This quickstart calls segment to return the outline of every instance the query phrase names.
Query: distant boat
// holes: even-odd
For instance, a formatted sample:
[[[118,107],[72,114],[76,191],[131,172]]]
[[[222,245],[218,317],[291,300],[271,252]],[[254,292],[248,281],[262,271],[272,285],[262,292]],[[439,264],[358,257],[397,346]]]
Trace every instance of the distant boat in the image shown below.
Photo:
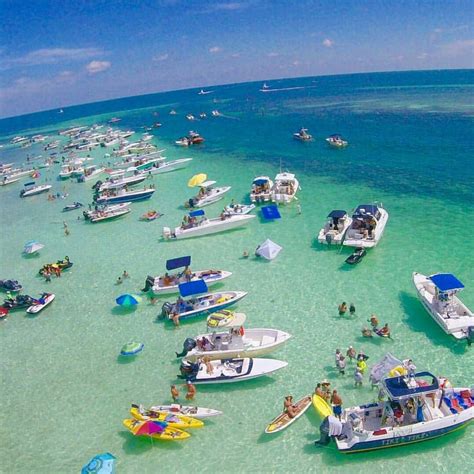
[[[262,92],[265,92],[269,90],[270,88],[265,82],[262,86],[263,87],[259,90]]]
[[[202,89],[198,92],[198,95],[206,95],[211,93],[214,91],[206,91]]]
[[[64,113],[63,109],[61,109],[57,112],[61,114]]]

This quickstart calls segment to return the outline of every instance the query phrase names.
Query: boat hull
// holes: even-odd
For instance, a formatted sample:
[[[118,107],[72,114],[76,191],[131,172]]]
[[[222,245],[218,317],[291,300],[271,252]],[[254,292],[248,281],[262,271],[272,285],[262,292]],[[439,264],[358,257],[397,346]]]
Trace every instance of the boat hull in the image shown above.
[[[131,202],[145,200],[150,199],[153,194],[155,190],[150,190],[150,191],[139,193],[141,194],[129,194],[118,196],[101,197],[97,199],[97,203],[99,204],[122,203],[127,202]]]
[[[378,222],[376,228],[374,232],[374,238],[369,240],[364,238],[361,235],[360,238],[350,237],[346,234],[346,237],[343,242],[343,246],[348,246],[360,248],[372,248],[376,246],[379,242],[383,235],[389,217],[388,212],[384,209],[380,207],[381,218]],[[348,233],[351,231],[348,229]]]
[[[219,274],[212,274],[207,277],[201,276],[210,270],[205,271],[200,271],[194,272],[195,276],[191,281],[195,281],[199,279],[203,279],[208,287],[209,287],[218,283],[232,275],[232,273],[227,271],[219,271]],[[179,285],[173,285],[162,287],[155,284],[151,289],[152,293],[157,296],[162,295],[178,293],[179,291]]]

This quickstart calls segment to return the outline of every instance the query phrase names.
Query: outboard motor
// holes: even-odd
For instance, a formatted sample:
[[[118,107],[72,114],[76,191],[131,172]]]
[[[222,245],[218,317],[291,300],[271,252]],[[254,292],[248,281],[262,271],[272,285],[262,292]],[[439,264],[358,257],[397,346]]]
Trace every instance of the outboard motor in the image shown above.
[[[184,378],[187,379],[196,374],[199,370],[199,364],[194,364],[188,361],[185,360],[181,362],[180,369],[180,378]]]
[[[92,189],[97,191],[103,183],[101,180],[98,180],[92,187]]]
[[[468,346],[472,346],[471,345],[474,341],[474,326],[469,326],[467,330],[467,342]]]
[[[166,239],[170,239],[172,236],[171,229],[168,227],[163,227],[163,238]]]
[[[190,351],[195,348],[197,344],[195,340],[192,338],[186,338],[183,344],[183,351],[180,353],[176,353],[176,357],[185,357],[189,351]]]
[[[155,278],[151,276],[147,276],[147,278],[145,282],[145,287],[140,291],[144,292],[148,292],[153,286],[155,281]]]
[[[333,239],[333,235],[331,234],[326,234],[325,239],[327,244],[330,245],[332,244]]]
[[[166,318],[171,312],[173,304],[169,302],[165,302],[162,306],[162,310],[161,315],[162,318]]]
[[[320,439],[316,441],[315,440],[315,445],[320,445],[324,446],[328,445],[331,440],[329,433],[329,417],[326,417],[320,425]]]

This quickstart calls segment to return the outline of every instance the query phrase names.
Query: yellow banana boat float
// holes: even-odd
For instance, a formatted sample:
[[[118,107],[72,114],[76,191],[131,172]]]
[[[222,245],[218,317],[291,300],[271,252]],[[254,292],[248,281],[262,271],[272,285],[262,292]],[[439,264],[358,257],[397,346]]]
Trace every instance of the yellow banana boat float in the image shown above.
[[[333,415],[333,411],[331,407],[326,400],[324,400],[321,396],[314,394],[313,394],[312,398],[312,402],[313,406],[318,414],[322,419],[326,418],[328,416]]]
[[[200,428],[204,426],[204,423],[200,420],[190,417],[182,415],[167,413],[169,412],[163,412],[143,409],[137,406],[132,406],[130,413],[133,418],[140,421],[144,421],[149,420],[167,423],[169,427],[181,429]]]
[[[137,436],[148,436],[154,439],[159,440],[169,441],[182,440],[189,438],[191,435],[188,433],[174,427],[168,426],[164,427],[163,431],[151,434],[146,434],[145,432],[141,432],[142,426],[148,422],[134,419],[123,419],[123,425],[133,434]]]

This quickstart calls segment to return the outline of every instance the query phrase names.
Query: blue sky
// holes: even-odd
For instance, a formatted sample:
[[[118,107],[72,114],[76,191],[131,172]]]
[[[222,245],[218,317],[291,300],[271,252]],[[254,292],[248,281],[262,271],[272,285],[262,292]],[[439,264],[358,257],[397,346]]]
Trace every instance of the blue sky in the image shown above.
[[[105,99],[192,87],[277,78],[357,72],[474,67],[473,1],[335,0],[314,1],[255,0],[189,1],[169,0],[0,0],[2,19],[0,42],[0,113],[2,117]]]

